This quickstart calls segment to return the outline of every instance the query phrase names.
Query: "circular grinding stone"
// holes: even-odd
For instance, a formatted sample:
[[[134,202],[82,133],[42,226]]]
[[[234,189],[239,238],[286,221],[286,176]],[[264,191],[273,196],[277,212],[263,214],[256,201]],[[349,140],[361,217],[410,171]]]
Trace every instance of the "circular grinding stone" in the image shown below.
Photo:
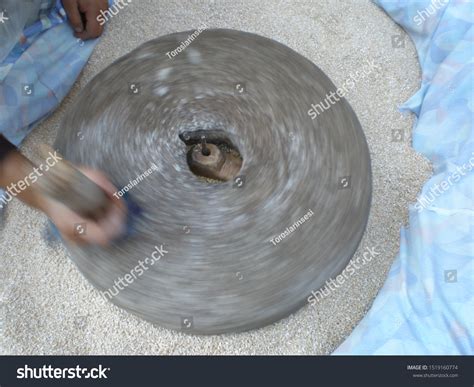
[[[87,279],[115,304],[145,319],[166,327],[197,334],[212,334],[254,329],[279,320],[305,304],[309,296],[342,271],[353,255],[362,237],[368,217],[371,197],[371,176],[369,152],[361,127],[352,109],[344,98],[329,104],[326,95],[337,89],[324,73],[311,62],[284,45],[258,35],[232,30],[204,30],[176,50],[194,31],[171,34],[146,43],[118,60],[95,77],[81,93],[74,108],[66,117],[56,143],[57,149],[72,162],[97,168],[107,173],[119,190],[154,166],[150,174],[131,184],[128,194],[142,209],[142,215],[134,221],[135,233],[107,248],[88,246],[68,246],[73,260]],[[179,133],[196,130],[224,130],[244,159],[237,181],[211,183],[193,174],[186,161],[186,146],[179,138]],[[313,119],[308,115],[311,103],[328,106]]]

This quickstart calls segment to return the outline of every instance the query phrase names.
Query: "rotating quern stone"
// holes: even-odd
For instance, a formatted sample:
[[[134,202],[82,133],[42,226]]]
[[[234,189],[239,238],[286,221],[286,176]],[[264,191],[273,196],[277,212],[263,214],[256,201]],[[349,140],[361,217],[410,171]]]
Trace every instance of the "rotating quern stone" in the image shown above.
[[[369,152],[361,126],[344,97],[314,119],[307,114],[312,104],[320,102],[336,87],[318,67],[286,46],[261,36],[238,31],[217,29],[204,31],[176,56],[170,59],[166,54],[186,40],[192,31],[171,34],[146,43],[116,61],[92,80],[77,99],[74,109],[67,114],[56,142],[57,149],[70,161],[105,171],[119,189],[155,164],[157,169],[129,190],[128,195],[142,210],[141,218],[135,219],[135,233],[109,247],[69,246],[71,257],[86,278],[115,304],[145,319],[165,327],[197,334],[211,334],[249,330],[277,321],[305,304],[309,295],[343,270],[353,255],[362,237],[368,217],[371,197],[371,174]]]

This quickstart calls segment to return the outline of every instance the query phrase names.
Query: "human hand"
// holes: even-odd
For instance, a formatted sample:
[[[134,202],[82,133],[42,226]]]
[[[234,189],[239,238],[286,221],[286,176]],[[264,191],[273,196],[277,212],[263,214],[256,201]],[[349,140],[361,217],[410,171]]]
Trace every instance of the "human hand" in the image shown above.
[[[104,215],[99,220],[93,220],[85,218],[76,213],[61,203],[52,199],[44,198],[42,202],[41,208],[45,213],[55,224],[63,239],[69,242],[80,244],[93,244],[105,246],[125,233],[126,213],[126,206],[123,200],[112,196],[117,190],[110,182],[106,176],[100,172],[92,169],[78,168],[81,172],[98,185],[104,190],[110,200],[110,205]]]
[[[62,0],[63,5],[67,14],[69,21],[75,32],[74,35],[83,40],[91,39],[99,37],[103,31],[103,25],[101,25],[97,19],[101,11],[106,11],[108,8],[108,0]]]

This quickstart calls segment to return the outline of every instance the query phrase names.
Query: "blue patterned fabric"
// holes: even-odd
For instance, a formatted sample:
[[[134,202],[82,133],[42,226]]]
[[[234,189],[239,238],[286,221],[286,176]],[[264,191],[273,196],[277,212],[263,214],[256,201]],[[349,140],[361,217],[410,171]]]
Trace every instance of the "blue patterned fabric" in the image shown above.
[[[348,338],[334,353],[338,355],[349,354],[376,355],[444,355],[473,354],[474,278],[473,264],[474,252],[474,210],[473,201],[474,173],[473,121],[474,13],[474,1],[421,0],[411,1],[377,0],[378,4],[409,33],[416,46],[422,71],[421,88],[400,109],[412,112],[418,117],[413,129],[413,147],[433,163],[433,175],[424,186],[416,202],[409,209],[409,227],[402,229],[400,252],[392,266],[385,284],[376,298],[369,312]]]
[[[44,9],[44,1],[40,1],[41,4],[36,22],[26,27],[13,48],[5,59],[0,64],[0,132],[11,142],[18,146],[30,131],[56,108],[69,91],[88,59],[97,41],[83,41],[74,37],[72,29],[66,22],[67,18],[60,0],[48,8]],[[8,11],[9,19],[7,23],[21,17],[20,10]]]

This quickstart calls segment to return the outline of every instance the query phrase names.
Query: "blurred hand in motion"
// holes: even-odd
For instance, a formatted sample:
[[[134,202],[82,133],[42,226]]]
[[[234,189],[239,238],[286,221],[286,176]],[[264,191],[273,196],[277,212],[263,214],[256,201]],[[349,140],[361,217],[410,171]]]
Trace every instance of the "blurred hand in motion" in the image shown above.
[[[125,234],[126,220],[126,206],[123,200],[113,196],[113,193],[117,191],[105,175],[96,170],[82,168],[78,168],[82,173],[102,188],[105,192],[110,200],[110,205],[104,215],[96,221],[82,217],[59,202],[46,198],[42,198],[42,203],[41,208],[44,212],[55,224],[63,239],[69,242],[80,244],[94,244],[104,246],[108,245],[115,239]]]
[[[71,25],[75,32],[75,36],[83,40],[98,38],[103,32],[103,25],[101,25],[97,19],[101,12],[108,9],[108,0],[62,0],[63,7],[64,7]]]

